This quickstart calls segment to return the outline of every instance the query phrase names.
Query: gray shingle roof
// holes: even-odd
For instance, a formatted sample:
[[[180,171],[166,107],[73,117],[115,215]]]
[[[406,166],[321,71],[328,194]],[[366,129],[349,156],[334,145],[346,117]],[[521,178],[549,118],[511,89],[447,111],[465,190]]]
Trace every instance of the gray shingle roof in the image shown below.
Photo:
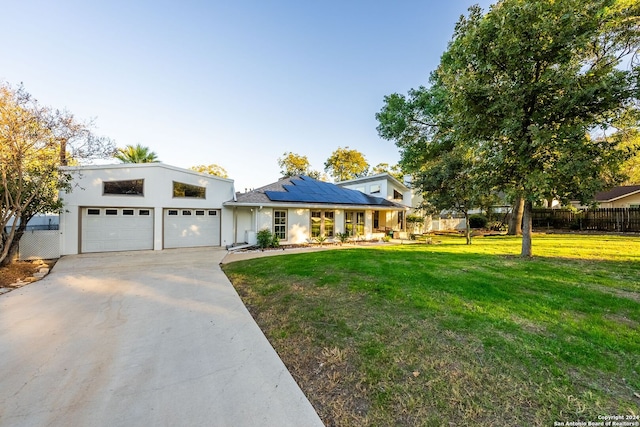
[[[305,176],[295,176],[282,179],[276,182],[249,192],[237,194],[237,203],[253,203],[257,204],[279,202],[301,204],[299,203],[316,204],[347,205],[374,206],[383,207],[404,208],[403,205],[381,198],[368,195],[356,190],[344,188],[331,183],[324,182]]]
[[[601,202],[611,201],[640,191],[640,185],[631,185],[627,186],[618,186],[606,191],[600,192],[595,194],[595,200]]]

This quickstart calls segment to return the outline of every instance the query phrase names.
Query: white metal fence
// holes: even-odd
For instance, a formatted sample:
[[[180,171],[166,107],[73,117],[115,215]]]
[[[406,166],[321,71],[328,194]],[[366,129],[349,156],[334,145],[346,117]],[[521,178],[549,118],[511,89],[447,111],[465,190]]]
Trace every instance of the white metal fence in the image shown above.
[[[19,243],[18,250],[18,256],[19,260],[48,259],[55,259],[60,257],[60,237],[59,230],[26,230]]]

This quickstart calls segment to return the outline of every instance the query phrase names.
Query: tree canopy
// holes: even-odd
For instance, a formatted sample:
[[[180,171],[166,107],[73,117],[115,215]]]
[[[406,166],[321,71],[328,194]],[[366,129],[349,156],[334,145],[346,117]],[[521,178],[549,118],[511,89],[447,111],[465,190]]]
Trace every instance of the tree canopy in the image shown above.
[[[389,163],[384,162],[378,164],[371,169],[371,175],[386,173],[390,174],[392,176],[402,182],[404,181],[404,173],[402,169],[401,165],[397,164],[393,165],[389,165]]]
[[[369,166],[364,155],[357,150],[351,149],[348,146],[343,148],[341,147],[337,148],[326,161],[324,164],[326,172],[333,177],[335,181],[343,181],[365,176],[368,174]]]
[[[158,162],[157,155],[155,152],[151,151],[149,147],[143,146],[139,144],[134,145],[128,145],[123,148],[118,148],[116,153],[115,153],[114,157],[119,160],[123,163],[149,163]]]
[[[476,175],[476,159],[468,146],[456,142],[457,133],[453,131],[454,125],[445,90],[434,75],[431,80],[432,86],[409,90],[408,96],[395,94],[385,97],[385,105],[376,116],[379,122],[377,130],[383,138],[395,141],[401,152],[401,167],[414,176],[413,186],[422,192],[427,210],[439,212],[446,209],[465,215],[467,244],[471,244],[469,217],[469,211],[478,206],[486,195],[486,189],[481,185],[483,181]]]
[[[303,175],[311,177],[315,179],[322,179],[321,172],[311,169],[311,165],[307,157],[308,156],[301,155],[291,152],[285,152],[278,160],[278,164],[281,169],[280,173],[285,177],[297,176],[298,175]]]
[[[222,167],[216,164],[210,164],[208,165],[199,165],[190,167],[190,169],[197,172],[204,173],[216,176],[223,178],[228,178],[228,174],[226,170]]]
[[[62,207],[62,201],[58,197],[58,190],[69,187],[70,173],[59,168],[69,163],[76,164],[88,159],[110,157],[113,153],[113,146],[110,140],[95,136],[91,130],[92,124],[80,122],[71,113],[42,106],[22,87],[14,88],[4,82],[0,87],[0,266],[10,261],[29,220],[37,213],[56,212]]]
[[[405,152],[403,164],[425,169],[439,146],[444,154],[452,152],[450,146],[463,146],[470,150],[475,176],[482,178],[484,191],[501,190],[515,198],[525,199],[522,256],[531,256],[531,212],[533,204],[546,198],[587,200],[611,182],[603,177],[621,178],[617,171],[628,153],[617,148],[617,143],[609,138],[595,138],[591,136],[597,129],[606,129],[631,106],[638,94],[639,71],[637,66],[625,71],[620,66],[622,60],[638,50],[640,35],[638,29],[639,3],[626,0],[558,0],[554,2],[517,0],[501,0],[486,14],[476,5],[456,25],[453,38],[432,77],[432,86],[410,91],[408,97],[395,94],[385,98],[386,105],[378,116],[380,136],[394,140]]]

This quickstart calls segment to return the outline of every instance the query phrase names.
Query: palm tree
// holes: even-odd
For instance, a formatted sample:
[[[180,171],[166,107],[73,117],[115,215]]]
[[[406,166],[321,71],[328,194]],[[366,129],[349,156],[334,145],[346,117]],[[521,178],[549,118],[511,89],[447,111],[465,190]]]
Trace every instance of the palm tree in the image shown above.
[[[150,149],[139,144],[135,145],[128,145],[123,148],[118,148],[116,153],[114,157],[124,163],[147,163],[158,162],[157,156],[155,152],[150,151]]]

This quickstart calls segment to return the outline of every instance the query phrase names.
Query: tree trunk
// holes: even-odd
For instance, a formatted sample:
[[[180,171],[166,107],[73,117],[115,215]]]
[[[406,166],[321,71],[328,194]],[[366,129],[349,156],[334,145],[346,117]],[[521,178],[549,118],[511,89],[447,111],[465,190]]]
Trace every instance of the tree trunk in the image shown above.
[[[16,258],[18,252],[20,240],[26,230],[26,226],[28,222],[34,215],[30,215],[20,220],[20,224],[11,230],[8,234],[4,233],[2,234],[3,244],[2,251],[0,251],[0,266],[4,266],[13,262]]]
[[[513,211],[509,222],[507,235],[522,235],[523,233],[522,227],[524,208],[525,202],[524,198],[520,197],[514,202]]]
[[[6,238],[2,252],[0,254],[0,267],[10,264],[15,258],[18,249],[18,245],[19,239],[23,233],[18,233],[16,230],[15,234],[11,235],[2,236]]]
[[[522,242],[521,257],[532,257],[532,215],[533,203],[530,201],[526,201],[524,205],[523,220],[524,223],[522,236]]]
[[[465,217],[465,231],[466,243],[467,245],[471,245],[471,238],[469,214],[466,212],[464,213]]]

